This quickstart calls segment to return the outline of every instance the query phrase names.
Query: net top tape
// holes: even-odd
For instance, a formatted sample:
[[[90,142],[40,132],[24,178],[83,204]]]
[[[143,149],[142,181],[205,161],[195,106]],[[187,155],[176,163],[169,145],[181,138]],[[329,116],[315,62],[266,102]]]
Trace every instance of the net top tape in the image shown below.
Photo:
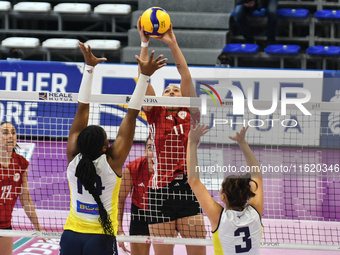
[[[28,92],[6,91],[1,91],[0,96],[0,101],[22,101],[43,102],[41,101],[60,103],[77,103],[78,93],[54,92]],[[184,97],[173,97],[145,96],[143,106],[165,106],[194,107],[202,107],[202,98]],[[127,105],[131,99],[131,95],[116,95],[96,94],[92,94],[91,103],[122,105]],[[325,112],[340,112],[340,102],[307,102],[302,104],[308,111]],[[226,108],[230,109],[234,107],[233,100],[231,99],[223,99],[221,105],[220,103],[216,104],[212,99],[206,98],[206,107]],[[270,109],[274,103],[270,100],[252,100],[253,107],[257,109]],[[288,104],[285,108],[292,110],[297,110],[296,106],[292,104]],[[281,102],[277,101],[277,109],[281,109]],[[247,100],[244,100],[245,109],[247,109]]]

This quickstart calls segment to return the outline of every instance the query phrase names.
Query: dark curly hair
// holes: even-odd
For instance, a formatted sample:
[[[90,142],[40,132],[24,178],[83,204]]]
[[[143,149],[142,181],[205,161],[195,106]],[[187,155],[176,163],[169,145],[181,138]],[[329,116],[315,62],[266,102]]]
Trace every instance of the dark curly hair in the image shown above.
[[[103,205],[100,198],[99,193],[95,186],[97,176],[96,169],[92,161],[102,155],[102,149],[105,144],[105,131],[99,126],[92,125],[83,129],[80,133],[77,140],[77,145],[78,149],[82,156],[80,161],[77,166],[76,171],[76,176],[87,191],[92,195],[99,207],[99,221],[106,235],[114,235],[114,233],[111,219]]]
[[[226,195],[229,205],[229,207],[234,208],[244,208],[247,202],[250,198],[255,197],[255,193],[251,190],[251,182],[255,182],[257,190],[258,185],[255,181],[251,179],[251,175],[252,174],[248,173],[247,174],[236,176],[238,175],[231,175],[226,178],[225,179],[222,184],[222,192]]]

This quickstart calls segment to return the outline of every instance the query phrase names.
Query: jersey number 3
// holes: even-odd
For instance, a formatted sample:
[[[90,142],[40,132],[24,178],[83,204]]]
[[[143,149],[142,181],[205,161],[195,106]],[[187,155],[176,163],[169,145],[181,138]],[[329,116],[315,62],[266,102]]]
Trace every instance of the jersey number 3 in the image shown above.
[[[252,247],[252,243],[250,238],[250,234],[249,227],[240,227],[242,228],[238,228],[234,233],[234,236],[240,236],[241,233],[244,233],[244,237],[242,239],[244,243],[245,241],[245,247],[243,247],[240,245],[236,245],[235,248],[235,252],[238,253],[244,253],[249,251]]]

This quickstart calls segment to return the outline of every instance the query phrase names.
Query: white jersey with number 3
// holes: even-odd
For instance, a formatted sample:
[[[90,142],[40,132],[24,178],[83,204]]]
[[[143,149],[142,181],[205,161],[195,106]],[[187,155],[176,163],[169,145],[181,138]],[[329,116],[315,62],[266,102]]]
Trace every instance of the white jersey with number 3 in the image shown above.
[[[256,209],[249,205],[242,210],[244,211],[228,210],[223,209],[221,213],[219,224],[217,228],[213,233],[213,240],[215,255],[234,255],[238,254],[253,255],[260,255],[260,242],[262,233],[262,229],[261,220],[260,216]]]

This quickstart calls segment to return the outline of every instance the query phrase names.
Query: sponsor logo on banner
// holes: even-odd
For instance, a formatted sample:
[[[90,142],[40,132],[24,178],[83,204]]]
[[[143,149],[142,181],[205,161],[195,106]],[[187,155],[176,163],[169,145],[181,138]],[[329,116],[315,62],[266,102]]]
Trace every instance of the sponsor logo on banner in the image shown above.
[[[164,239],[154,239],[156,238],[152,239],[152,243],[155,244],[163,244],[164,243]]]
[[[157,102],[158,104],[157,99],[151,98],[144,98],[144,103],[151,103],[155,104],[156,103],[157,105]]]
[[[156,104],[158,103],[157,99],[151,98],[144,98],[143,102],[145,103],[149,103]],[[126,98],[126,103],[129,103],[131,99],[130,95],[129,97],[128,95]]]
[[[46,237],[57,237],[55,238],[61,237],[62,233],[56,232],[41,232],[41,236]]]
[[[47,100],[47,93],[41,93],[40,91],[39,96],[39,100]]]
[[[321,128],[323,131],[321,134],[321,147],[332,148],[340,148],[340,113],[335,111],[331,112],[322,112],[321,115],[322,120],[321,124]],[[337,81],[336,83],[333,82],[334,78],[325,79],[324,87],[322,93],[323,97],[322,101],[326,102],[339,103],[340,105],[340,85]]]
[[[259,244],[263,247],[279,247],[280,245],[280,243],[276,242],[262,242]]]
[[[205,86],[209,88],[209,89],[215,93],[218,98],[221,105],[221,106],[223,105],[220,97],[216,90],[211,86],[207,84],[203,83],[200,83],[200,84]],[[213,100],[216,106],[217,106],[216,100],[215,100],[213,96],[208,90],[201,88],[199,89],[202,90],[206,92]],[[203,101],[202,99],[202,103],[203,105]]]
[[[56,102],[71,102],[75,101],[73,99],[72,93],[56,92],[39,92],[39,100],[44,100]]]
[[[328,116],[328,126],[330,130],[331,130],[333,134],[339,135],[340,133],[340,117],[339,112],[331,112]],[[335,93],[335,94],[330,100],[330,102],[340,102],[340,90],[336,90]]]

